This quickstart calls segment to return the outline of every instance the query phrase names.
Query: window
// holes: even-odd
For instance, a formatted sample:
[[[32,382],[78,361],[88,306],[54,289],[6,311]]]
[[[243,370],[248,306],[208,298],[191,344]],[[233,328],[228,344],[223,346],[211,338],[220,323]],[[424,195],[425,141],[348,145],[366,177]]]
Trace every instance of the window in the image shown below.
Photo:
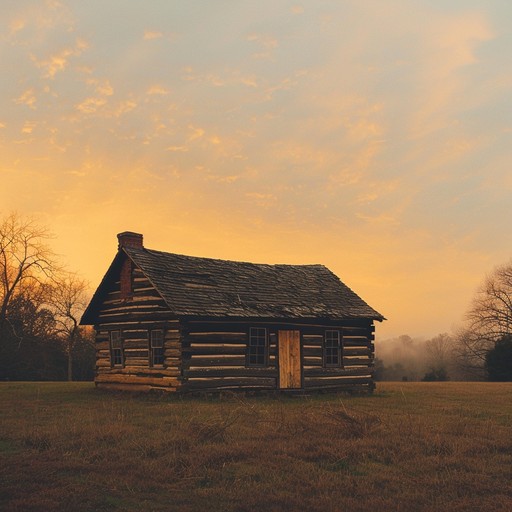
[[[341,342],[340,331],[336,330],[325,330],[324,347],[324,365],[327,367],[338,367],[342,366],[342,351]]]
[[[113,366],[123,366],[124,361],[123,360],[123,351],[121,335],[120,331],[110,331],[110,342],[111,364]]]
[[[150,356],[150,366],[160,365],[164,365],[164,341],[163,330],[159,329],[160,330],[150,330],[150,348],[149,352]]]
[[[268,354],[267,328],[252,328],[251,326],[249,334],[249,339],[247,355],[247,366],[267,366]]]

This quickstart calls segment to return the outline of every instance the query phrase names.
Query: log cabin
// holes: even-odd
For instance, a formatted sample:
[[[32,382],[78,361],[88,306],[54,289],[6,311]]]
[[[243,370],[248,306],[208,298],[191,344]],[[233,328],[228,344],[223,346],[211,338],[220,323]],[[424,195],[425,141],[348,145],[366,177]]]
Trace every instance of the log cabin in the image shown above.
[[[385,319],[323,265],[258,264],[180,255],[144,248],[142,234],[124,231],[118,235],[118,251],[81,319],[81,325],[95,325],[96,364],[96,387],[139,391],[156,389],[177,392],[240,390],[328,390],[348,389],[373,390],[374,342],[374,322]]]

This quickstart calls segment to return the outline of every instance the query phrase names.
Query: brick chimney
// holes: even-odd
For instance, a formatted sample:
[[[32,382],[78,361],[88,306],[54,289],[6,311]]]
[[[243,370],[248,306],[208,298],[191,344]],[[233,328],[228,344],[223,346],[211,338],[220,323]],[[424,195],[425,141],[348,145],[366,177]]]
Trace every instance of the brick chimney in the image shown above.
[[[118,249],[120,249],[127,246],[132,247],[139,248],[143,248],[143,235],[138,233],[126,231],[117,235],[118,241]]]

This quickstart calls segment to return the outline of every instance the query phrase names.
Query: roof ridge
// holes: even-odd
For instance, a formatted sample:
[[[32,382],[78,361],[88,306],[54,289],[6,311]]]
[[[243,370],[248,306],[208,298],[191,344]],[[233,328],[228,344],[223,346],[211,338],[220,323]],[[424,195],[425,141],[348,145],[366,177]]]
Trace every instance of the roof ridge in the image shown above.
[[[165,251],[162,251],[144,247],[140,248],[128,246],[121,248],[127,252],[147,252],[153,254],[167,256],[173,256],[195,260],[203,260],[216,262],[252,265],[259,267],[293,267],[297,268],[312,267],[321,267],[330,271],[325,265],[318,263],[303,264],[281,263],[261,263],[238,260],[207,257],[195,256]]]

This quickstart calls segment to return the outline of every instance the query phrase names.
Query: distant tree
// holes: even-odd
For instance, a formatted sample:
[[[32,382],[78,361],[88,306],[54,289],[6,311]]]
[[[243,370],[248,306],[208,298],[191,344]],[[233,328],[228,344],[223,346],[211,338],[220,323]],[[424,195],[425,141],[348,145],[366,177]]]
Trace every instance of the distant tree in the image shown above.
[[[440,368],[433,368],[426,373],[422,379],[422,381],[428,382],[439,381],[448,381],[449,379],[448,374],[446,368],[442,367],[438,367]]]
[[[57,281],[52,288],[50,303],[54,318],[56,329],[56,333],[63,342],[67,356],[67,375],[69,381],[73,380],[73,355],[78,342],[86,342],[87,338],[83,336],[79,324],[80,318],[88,302],[87,298],[88,284],[82,279],[75,274],[69,273],[62,275]]]
[[[54,275],[58,268],[56,256],[47,245],[47,241],[52,237],[46,228],[40,226],[32,219],[23,217],[15,213],[12,213],[0,220],[0,343],[8,322],[8,313],[11,302],[21,295],[30,296],[33,292],[40,293],[44,286]]]
[[[506,335],[497,341],[494,347],[487,352],[485,359],[485,366],[487,373],[488,380],[492,381],[507,382],[512,381],[512,335]]]
[[[0,380],[61,380],[65,374],[65,356],[60,344],[55,335],[55,323],[51,311],[40,302],[27,295],[18,295],[10,302],[7,315],[9,328],[4,331],[0,348]]]
[[[425,348],[427,363],[429,370],[422,379],[424,381],[444,381],[449,380],[449,368],[451,365],[453,350],[453,338],[447,333],[443,333],[425,341]]]
[[[95,337],[94,330],[85,326],[81,326],[79,333],[75,340],[73,348],[72,379],[80,381],[88,381],[93,380],[96,358],[95,346],[94,345]]]
[[[94,362],[94,353],[89,333],[81,330],[78,323],[86,304],[87,294],[87,284],[76,275],[65,271],[59,263],[57,257],[47,244],[52,237],[49,230],[30,218],[12,213],[0,219],[0,379],[49,380],[61,380],[66,374],[70,380],[74,377],[82,379],[90,378]],[[78,363],[74,371],[73,364],[74,360]]]
[[[484,281],[477,291],[467,315],[467,323],[457,334],[456,351],[460,365],[466,372],[480,378],[485,377],[485,366],[487,353],[494,348],[498,341],[508,335],[512,335],[512,261],[507,264],[497,267]]]

